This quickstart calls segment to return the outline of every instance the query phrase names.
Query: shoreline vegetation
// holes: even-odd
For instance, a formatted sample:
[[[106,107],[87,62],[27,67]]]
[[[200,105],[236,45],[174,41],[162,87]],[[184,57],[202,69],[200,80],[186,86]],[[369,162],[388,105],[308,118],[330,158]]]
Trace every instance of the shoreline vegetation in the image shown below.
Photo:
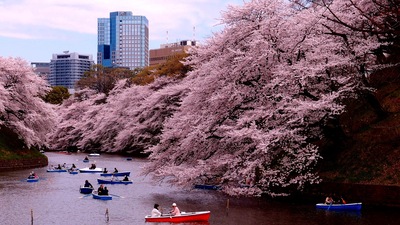
[[[10,129],[4,126],[0,126],[0,172],[13,170],[20,169],[25,169],[32,168],[43,167],[48,165],[48,158],[44,154],[40,153],[39,149],[35,148],[36,147],[27,148],[23,141],[19,139],[17,134]]]
[[[0,172],[14,170],[19,170],[32,168],[43,167],[48,165],[48,158],[43,154],[36,150],[19,150],[15,151],[0,149]]]

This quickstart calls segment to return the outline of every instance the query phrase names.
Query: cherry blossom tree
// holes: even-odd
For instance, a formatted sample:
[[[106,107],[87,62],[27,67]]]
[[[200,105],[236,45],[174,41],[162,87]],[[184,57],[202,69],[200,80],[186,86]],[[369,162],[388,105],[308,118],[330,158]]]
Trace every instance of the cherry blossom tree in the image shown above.
[[[28,148],[32,146],[41,147],[47,144],[46,134],[51,132],[55,124],[56,116],[51,105],[44,102],[42,98],[50,89],[45,81],[34,73],[27,62],[19,58],[6,58],[0,57],[0,126],[13,130]]]
[[[126,80],[119,81],[107,95],[87,89],[81,91],[58,108],[62,119],[59,126],[52,136],[52,147],[60,149],[72,146],[80,149],[113,152],[128,152],[145,151],[150,154],[150,160],[143,173],[150,173],[160,179],[169,178],[177,184],[189,187],[197,183],[222,184],[226,193],[233,195],[286,195],[303,189],[305,185],[320,182],[314,168],[320,158],[317,143],[323,136],[322,129],[329,120],[345,111],[344,99],[354,97],[361,90],[367,89],[365,81],[369,72],[379,69],[376,65],[377,50],[382,47],[378,33],[361,28],[374,25],[366,14],[379,15],[370,0],[358,1],[333,0],[310,3],[305,7],[298,7],[287,1],[277,0],[253,0],[236,7],[230,6],[222,16],[222,22],[226,27],[207,41],[204,45],[194,50],[185,65],[192,69],[184,79],[169,79],[162,76],[147,86],[137,86]]]
[[[108,95],[100,94],[95,90],[86,89],[77,93],[74,98],[70,98],[62,105],[57,109],[62,119],[56,131],[52,135],[51,140],[51,148],[60,150],[77,149],[88,151],[115,152],[134,154],[143,154],[146,149],[153,145],[157,144],[163,128],[163,123],[166,118],[170,117],[179,106],[180,98],[186,93],[180,87],[175,79],[159,78],[153,83],[146,86],[130,85],[129,80],[123,80],[119,81],[114,89]]]
[[[318,147],[313,143],[322,138],[321,127],[331,118],[343,112],[344,106],[341,99],[355,96],[355,90],[363,89],[361,68],[373,69],[375,57],[372,52],[380,46],[376,37],[360,30],[352,29],[332,20],[332,12],[318,5],[300,10],[293,8],[287,1],[271,0],[253,0],[241,6],[231,7],[223,15],[222,22],[227,26],[193,54],[190,63],[194,69],[181,84],[191,89],[183,101],[179,111],[165,123],[160,144],[150,149],[152,162],[145,170],[160,178],[172,176],[178,184],[190,186],[198,182],[222,184],[225,192],[234,195],[286,195],[301,189],[307,184],[319,182],[318,176],[313,169],[319,158]],[[348,22],[357,27],[368,22],[356,7],[343,1],[330,1],[330,8]],[[360,3],[357,7],[368,7]]]
[[[85,89],[64,100],[63,104],[56,108],[57,112],[60,116],[57,127],[49,136],[50,142],[50,148],[54,150],[74,150],[78,149],[78,143],[85,135],[90,134],[96,125],[96,116],[98,112],[102,108],[101,104],[104,100],[106,94],[97,92],[96,90]]]

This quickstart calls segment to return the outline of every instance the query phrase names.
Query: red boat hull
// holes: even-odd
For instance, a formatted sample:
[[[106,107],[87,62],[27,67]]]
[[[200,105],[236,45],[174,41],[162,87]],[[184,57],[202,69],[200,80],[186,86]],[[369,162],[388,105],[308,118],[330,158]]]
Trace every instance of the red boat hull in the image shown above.
[[[208,221],[210,216],[210,211],[203,211],[201,212],[189,212],[183,213],[182,211],[182,215],[178,216],[166,216],[156,217],[146,216],[145,219],[146,222],[177,222],[175,223],[184,222],[193,222],[204,221]]]

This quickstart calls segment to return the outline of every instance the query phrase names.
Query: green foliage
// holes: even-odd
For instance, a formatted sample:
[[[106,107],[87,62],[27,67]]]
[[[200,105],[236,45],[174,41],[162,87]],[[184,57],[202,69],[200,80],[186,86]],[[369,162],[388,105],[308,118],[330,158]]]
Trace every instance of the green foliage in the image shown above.
[[[46,156],[36,150],[11,150],[1,149],[0,147],[0,160],[16,160],[21,159],[40,158],[46,158]]]
[[[127,68],[107,68],[100,65],[93,65],[89,72],[85,72],[81,79],[75,85],[80,89],[88,88],[94,90],[95,90],[99,93],[103,93],[108,94],[114,87],[117,81],[121,79],[131,78],[140,71],[140,69],[136,69],[132,71]]]
[[[48,103],[55,104],[61,104],[63,101],[64,100],[69,98],[70,96],[68,89],[62,86],[54,86],[50,92],[45,96],[44,96],[43,100]]]

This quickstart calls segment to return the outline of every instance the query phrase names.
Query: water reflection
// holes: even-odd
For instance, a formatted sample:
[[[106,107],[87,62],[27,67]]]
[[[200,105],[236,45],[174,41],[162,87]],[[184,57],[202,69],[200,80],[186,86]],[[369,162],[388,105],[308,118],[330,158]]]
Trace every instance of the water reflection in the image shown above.
[[[348,217],[352,217],[358,219],[360,219],[362,215],[362,211],[354,211],[336,210],[330,210],[316,209],[316,212],[322,214],[323,214],[327,217],[331,216],[334,217],[341,216]]]

